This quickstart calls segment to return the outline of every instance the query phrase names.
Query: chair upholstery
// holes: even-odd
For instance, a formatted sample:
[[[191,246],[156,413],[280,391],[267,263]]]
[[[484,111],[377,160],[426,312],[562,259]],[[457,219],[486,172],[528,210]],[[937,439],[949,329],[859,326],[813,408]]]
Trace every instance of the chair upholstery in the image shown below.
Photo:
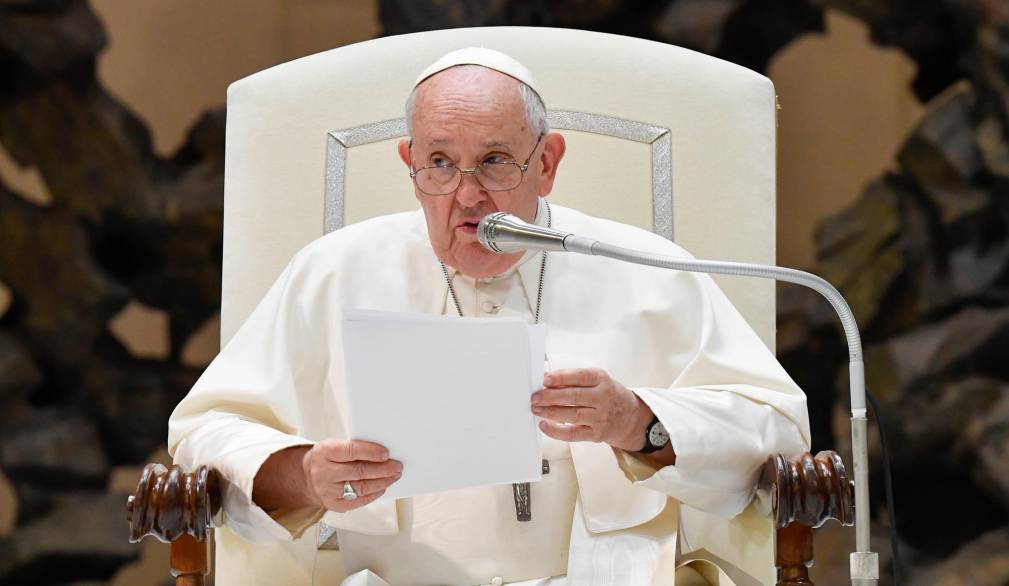
[[[702,258],[773,263],[775,239],[775,94],[770,80],[745,68],[675,46],[607,34],[551,28],[493,27],[436,31],[382,38],[313,55],[262,71],[232,84],[228,91],[221,344],[232,336],[291,257],[301,247],[331,229],[378,214],[418,208],[406,170],[395,151],[396,137],[402,134],[404,101],[418,72],[447,51],[468,46],[487,46],[512,55],[533,70],[555,127],[564,129],[569,147],[550,200],[590,213],[654,229]],[[764,583],[774,582],[772,524],[751,510],[730,523],[684,508],[683,551],[695,550],[730,561]],[[756,332],[774,349],[774,283],[725,277],[716,279]],[[219,546],[219,559],[228,554]]]

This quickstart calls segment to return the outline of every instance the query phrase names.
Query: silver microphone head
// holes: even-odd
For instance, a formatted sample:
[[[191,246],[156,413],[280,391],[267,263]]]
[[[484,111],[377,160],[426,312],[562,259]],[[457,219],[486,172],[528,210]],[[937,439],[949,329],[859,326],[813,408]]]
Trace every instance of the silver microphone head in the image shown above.
[[[477,232],[479,240],[484,247],[496,253],[506,253],[524,250],[537,250],[564,251],[564,241],[569,234],[552,229],[530,224],[515,216],[506,212],[497,212],[483,217],[478,225]]]

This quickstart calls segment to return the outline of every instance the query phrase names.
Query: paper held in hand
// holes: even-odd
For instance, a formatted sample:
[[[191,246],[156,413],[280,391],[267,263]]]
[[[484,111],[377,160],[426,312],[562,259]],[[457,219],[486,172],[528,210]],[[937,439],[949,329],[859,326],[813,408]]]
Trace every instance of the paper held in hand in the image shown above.
[[[483,485],[538,481],[541,477],[541,436],[530,408],[530,394],[542,386],[546,328],[515,318],[467,318],[362,310],[344,310],[343,336],[350,437],[386,445],[392,458],[404,463],[404,474],[379,500],[385,500]]]

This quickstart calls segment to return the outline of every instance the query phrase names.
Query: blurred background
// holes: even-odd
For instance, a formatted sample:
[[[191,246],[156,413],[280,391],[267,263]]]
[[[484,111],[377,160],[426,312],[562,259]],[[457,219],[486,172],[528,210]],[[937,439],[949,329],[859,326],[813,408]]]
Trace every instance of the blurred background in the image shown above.
[[[878,398],[890,441],[905,584],[1009,585],[1009,4],[1004,0],[147,0],[0,0],[0,585],[159,585],[168,583],[167,546],[153,541],[129,545],[124,505],[144,462],[165,460],[166,417],[217,352],[220,285],[225,90],[230,82],[280,62],[378,36],[460,26],[521,25],[579,28],[641,37],[687,47],[737,63],[771,77],[779,95],[778,263],[813,270],[834,283],[850,301],[863,332],[870,387]],[[815,294],[784,286],[779,289],[778,357],[809,395],[815,450],[839,449],[850,466],[845,349],[833,312]],[[820,585],[845,584],[853,531],[830,525],[817,531],[815,579]],[[874,549],[882,554],[882,584],[889,584],[890,549],[877,436],[872,433]]]

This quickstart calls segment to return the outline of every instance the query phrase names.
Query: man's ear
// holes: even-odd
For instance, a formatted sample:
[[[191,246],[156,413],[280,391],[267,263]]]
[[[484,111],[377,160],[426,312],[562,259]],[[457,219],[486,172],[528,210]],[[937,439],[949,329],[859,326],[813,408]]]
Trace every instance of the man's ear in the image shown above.
[[[555,132],[550,132],[543,139],[544,147],[540,157],[541,165],[541,169],[538,175],[539,188],[538,193],[541,197],[549,194],[552,190],[558,167],[566,151],[566,144],[563,135]]]
[[[401,159],[407,167],[411,167],[410,145],[410,141],[406,139],[402,139],[398,144],[398,152]]]

